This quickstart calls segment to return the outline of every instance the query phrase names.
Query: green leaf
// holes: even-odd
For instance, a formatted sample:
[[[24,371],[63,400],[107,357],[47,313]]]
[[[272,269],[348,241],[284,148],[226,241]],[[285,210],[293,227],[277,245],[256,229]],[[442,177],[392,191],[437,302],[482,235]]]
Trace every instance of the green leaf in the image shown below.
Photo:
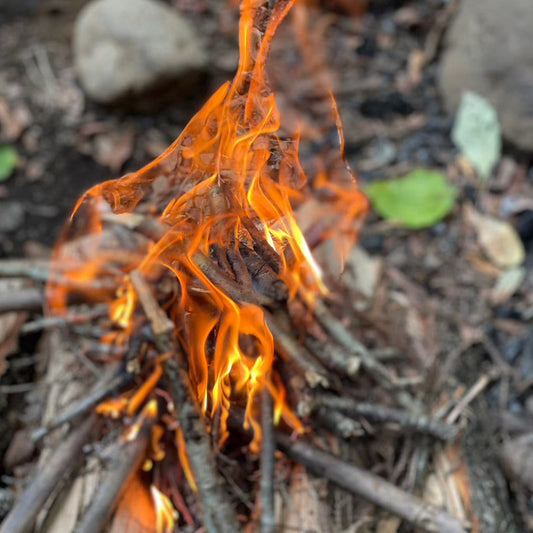
[[[444,218],[452,209],[454,204],[456,193],[454,188],[448,184],[446,178],[442,173],[425,169],[417,169],[403,177],[390,180],[375,181],[368,185],[365,190],[375,209],[385,219],[398,222],[411,229],[417,229],[431,226]]]
[[[11,146],[0,146],[0,182],[4,181],[9,178],[16,166],[18,162],[18,155],[16,150]]]
[[[494,166],[499,160],[501,156],[501,130],[496,111],[489,101],[475,93],[467,91],[463,93],[452,132],[452,140],[474,167],[481,178],[488,179]]]

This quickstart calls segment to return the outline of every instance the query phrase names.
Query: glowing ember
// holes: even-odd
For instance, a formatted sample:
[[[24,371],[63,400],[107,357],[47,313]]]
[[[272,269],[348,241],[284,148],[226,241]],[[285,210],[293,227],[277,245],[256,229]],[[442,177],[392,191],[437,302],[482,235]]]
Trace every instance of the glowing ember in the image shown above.
[[[270,287],[279,281],[289,300],[301,299],[309,305],[317,295],[326,293],[320,271],[294,213],[317,192],[322,196],[317,217],[335,212],[335,228],[325,228],[320,238],[341,237],[341,249],[352,243],[367,204],[346,167],[337,170],[333,177],[324,171],[309,183],[298,159],[298,139],[279,138],[280,119],[275,100],[265,78],[265,64],[272,37],[295,0],[278,0],[268,21],[264,1],[244,0],[241,8],[239,69],[232,83],[224,84],[194,117],[177,140],[161,156],[140,171],[94,187],[80,199],[55,253],[52,281],[48,285],[49,304],[53,313],[65,313],[72,299],[108,303],[114,330],[101,339],[114,347],[111,353],[125,354],[133,337],[139,337],[145,320],[128,274],[135,268],[150,284],[159,303],[173,322],[177,338],[187,357],[189,379],[212,433],[218,435],[221,443],[227,436],[227,421],[232,404],[244,406],[244,427],[253,430],[252,450],[257,450],[261,438],[257,404],[258,394],[267,386],[274,398],[276,422],[281,418],[296,430],[302,426],[287,405],[283,385],[274,370],[274,344],[261,304],[271,303]],[[124,399],[104,402],[98,409],[103,414],[134,416],[154,394],[162,371],[156,356],[149,351],[135,358],[142,383]],[[208,274],[209,264],[237,272],[241,258],[266,258],[258,272],[272,281],[264,288],[257,277],[250,280],[259,295],[259,301],[249,300],[244,286],[242,301],[230,297]],[[152,487],[160,531],[171,531],[172,505],[161,493]],[[183,470],[194,487],[179,428],[175,433]],[[127,437],[132,439],[144,416],[156,416],[155,400],[150,400]],[[160,449],[155,460],[161,460],[165,455]],[[173,418],[172,410],[167,410],[166,416]]]

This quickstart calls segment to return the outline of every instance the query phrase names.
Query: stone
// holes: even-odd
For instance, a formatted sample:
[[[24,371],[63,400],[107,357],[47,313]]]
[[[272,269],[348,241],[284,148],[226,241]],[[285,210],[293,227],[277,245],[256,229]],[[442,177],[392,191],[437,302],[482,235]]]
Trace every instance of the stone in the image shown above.
[[[447,108],[452,114],[457,110],[463,91],[470,90],[487,98],[496,108],[504,137],[518,148],[527,151],[533,151],[533,48],[531,44],[531,29],[533,25],[533,12],[531,0],[462,0],[458,11],[448,31],[445,41],[445,49],[439,69],[439,86]]]
[[[192,24],[169,7],[156,0],[94,0],[83,8],[75,23],[73,42],[74,62],[81,86],[90,98],[102,104],[111,104],[123,101],[140,99],[157,95],[158,89],[171,88],[175,95],[185,92],[192,92],[199,73],[205,70],[208,60],[204,45]]]

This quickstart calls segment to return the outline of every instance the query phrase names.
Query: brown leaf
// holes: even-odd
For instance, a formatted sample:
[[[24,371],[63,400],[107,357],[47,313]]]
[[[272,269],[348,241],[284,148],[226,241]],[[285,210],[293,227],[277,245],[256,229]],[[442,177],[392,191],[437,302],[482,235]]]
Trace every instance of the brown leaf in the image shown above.
[[[94,140],[94,150],[93,157],[98,163],[109,168],[114,172],[119,172],[124,164],[131,156],[133,149],[135,135],[132,130],[127,129],[122,131],[114,131],[96,136]]]
[[[288,499],[286,503],[282,526],[280,530],[283,533],[291,533],[294,531],[305,531],[311,533],[318,533],[327,532],[328,528],[324,523],[324,517],[327,515],[323,508],[323,504],[319,499],[316,488],[312,484],[309,476],[302,466],[298,465],[294,467],[291,477]]]
[[[480,246],[491,262],[501,268],[516,267],[523,263],[525,256],[525,252],[523,244],[515,229],[508,223],[487,215],[483,215],[470,206],[465,206],[465,212],[466,218],[470,224],[474,227],[477,233]]]
[[[3,141],[16,141],[27,127],[32,123],[32,116],[30,111],[24,104],[20,103],[17,104],[11,108],[7,104],[6,100],[0,97],[0,128],[2,135]]]

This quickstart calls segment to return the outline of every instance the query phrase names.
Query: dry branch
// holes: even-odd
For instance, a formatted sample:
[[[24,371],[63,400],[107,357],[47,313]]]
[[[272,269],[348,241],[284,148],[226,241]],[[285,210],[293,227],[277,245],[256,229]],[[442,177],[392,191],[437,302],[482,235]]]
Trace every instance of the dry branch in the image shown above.
[[[112,460],[109,465],[108,472],[91,503],[82,517],[75,533],[98,533],[102,531],[121,494],[122,490],[126,487],[129,477],[135,473],[143,458],[150,437],[151,420],[147,417],[133,440],[128,442],[115,444],[115,448],[111,454]]]
[[[406,520],[414,525],[432,533],[466,533],[464,526],[458,519],[442,509],[429,504],[410,494],[403,491],[394,485],[375,475],[343,461],[301,440],[294,442],[285,434],[278,432],[276,438],[279,449],[296,462],[300,463],[316,475],[323,476],[339,486],[373,503]]]
[[[49,270],[50,262],[45,259],[37,260],[17,259],[0,260],[0,277],[6,278],[9,277],[25,277],[33,279],[37,281],[47,281],[49,276]]]
[[[364,417],[371,421],[384,423],[391,422],[397,424],[407,430],[430,435],[441,440],[453,440],[457,435],[458,431],[458,427],[445,423],[434,420],[422,415],[418,416],[407,411],[373,403],[359,402],[352,398],[346,396],[342,397],[322,395],[313,399],[313,404],[318,410],[324,406],[341,412],[346,415],[353,417]]]
[[[119,389],[127,385],[132,380],[133,375],[129,373],[122,373],[110,378],[105,376],[102,382],[97,383],[93,390],[91,391],[77,403],[70,408],[62,412],[50,423],[34,431],[31,435],[32,441],[38,441],[52,431],[65,423],[69,422],[83,413],[86,412],[104,399],[109,397]]]
[[[0,314],[3,313],[17,311],[35,311],[42,310],[44,300],[42,291],[35,288],[25,288],[15,291],[11,291],[0,294]]]
[[[57,450],[53,454],[42,469],[37,472],[31,483],[18,499],[13,508],[0,527],[0,533],[27,533],[33,525],[38,514],[50,495],[61,479],[70,474],[79,464],[83,447],[90,439],[97,426],[97,417],[93,415],[76,428]]]

